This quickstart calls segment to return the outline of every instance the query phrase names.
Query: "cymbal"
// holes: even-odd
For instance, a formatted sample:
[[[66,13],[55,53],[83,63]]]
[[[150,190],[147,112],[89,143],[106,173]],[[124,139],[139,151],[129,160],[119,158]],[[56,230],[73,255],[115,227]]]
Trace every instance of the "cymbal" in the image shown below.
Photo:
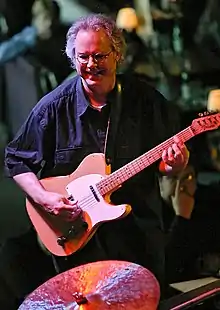
[[[159,302],[160,294],[159,284],[153,274],[145,268],[133,263],[122,261],[100,261],[91,263],[74,268],[62,273],[47,281],[30,294],[21,305],[18,310],[29,310],[42,309],[47,310],[51,309],[68,310],[133,310],[156,310]]]

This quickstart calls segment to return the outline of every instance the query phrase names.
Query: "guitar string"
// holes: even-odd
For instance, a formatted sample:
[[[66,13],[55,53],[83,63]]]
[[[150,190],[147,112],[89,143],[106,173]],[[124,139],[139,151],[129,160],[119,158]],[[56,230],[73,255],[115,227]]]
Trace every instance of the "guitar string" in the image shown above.
[[[82,210],[87,210],[95,205],[96,203],[95,197],[94,197],[90,194],[82,199],[79,204],[80,208],[82,208]],[[189,138],[193,137],[192,132],[188,130],[191,129],[191,126],[190,126],[184,130],[182,131],[184,132],[179,133],[179,138],[184,137],[186,141]],[[153,150],[150,151],[151,155],[152,153],[151,157],[157,156],[159,152],[161,152],[162,151],[157,149],[161,146],[156,146]],[[148,160],[148,164],[150,164],[144,168],[146,168],[154,162],[154,159],[153,161],[149,163],[149,160],[146,158],[144,157],[148,154],[144,154],[140,156],[139,160],[141,161],[145,160],[144,161]],[[171,142],[172,139],[173,141],[173,137],[162,143],[163,146],[170,146]],[[107,178],[105,178],[99,182],[97,183],[105,183]],[[94,201],[92,205],[90,203],[92,201]],[[120,168],[119,170],[115,172],[115,173],[119,172]],[[121,171],[121,176],[123,176],[123,174]],[[199,129],[199,125],[195,127],[198,127]],[[108,176],[110,177],[113,176],[113,175]],[[142,165],[140,168],[142,169]],[[101,195],[103,199],[104,199],[102,195]],[[140,163],[135,162],[138,164]],[[144,163],[140,164],[143,165],[143,164]],[[133,165],[135,164],[134,162]]]
[[[137,173],[143,170],[143,165],[145,169],[146,168],[155,162],[155,154],[156,156],[162,151],[158,150],[159,145],[158,147],[157,147],[151,151],[148,151],[151,153],[149,154],[146,153],[142,155],[137,159],[133,162],[131,162],[126,165],[113,173],[108,177],[100,181],[99,183],[104,183],[103,186],[103,187],[107,187],[106,186],[105,182],[110,183],[112,178],[114,180],[116,175],[120,175],[117,177],[120,178],[120,176],[125,177],[127,176],[127,174],[124,168],[127,167],[127,169],[131,167],[129,167],[130,165],[133,170],[137,171]],[[166,144],[163,143],[164,146],[169,146],[171,137],[170,139],[166,141]],[[186,139],[190,138],[191,137],[191,133],[190,133],[186,136],[185,134]],[[153,157],[153,161],[151,162],[148,156]],[[147,167],[146,165],[146,160],[148,163]],[[116,186],[119,184],[115,183],[115,187]],[[130,168],[129,171],[131,171]]]
[[[96,203],[95,198],[90,194],[82,199],[79,204],[79,207],[83,209],[83,210],[87,210],[91,207],[93,207]],[[154,157],[154,155],[158,155],[158,149],[157,151],[158,146],[150,152],[153,154],[150,156]],[[168,144],[169,146],[170,144],[170,140],[173,138],[171,138],[169,139],[163,143],[164,146]],[[146,162],[146,158],[144,158],[145,155],[146,157],[146,154],[143,154],[143,158],[139,160],[145,160]],[[189,134],[185,135],[186,138],[191,137],[191,136],[190,132]],[[94,201],[95,202],[91,205],[90,203],[93,199]],[[105,182],[106,180],[104,179],[100,181],[102,182],[103,181]],[[123,176],[123,173],[121,173],[121,176]],[[183,136],[183,133],[182,135],[179,136]],[[154,162],[150,163],[151,164]],[[101,196],[103,197],[102,194]],[[89,206],[88,204],[89,202]],[[142,169],[142,166],[141,167]],[[126,174],[125,175],[126,177]]]

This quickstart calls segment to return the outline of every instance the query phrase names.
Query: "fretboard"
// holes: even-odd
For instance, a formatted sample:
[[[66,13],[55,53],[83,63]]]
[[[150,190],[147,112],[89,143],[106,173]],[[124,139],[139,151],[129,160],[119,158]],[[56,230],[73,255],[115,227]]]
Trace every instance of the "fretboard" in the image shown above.
[[[132,161],[114,172],[96,184],[97,188],[102,196],[118,188],[122,184],[126,181],[134,176],[161,158],[163,150],[171,146],[174,142],[174,137],[171,137],[162,143]],[[196,134],[192,130],[190,126],[175,135],[182,141],[185,142],[192,138]]]

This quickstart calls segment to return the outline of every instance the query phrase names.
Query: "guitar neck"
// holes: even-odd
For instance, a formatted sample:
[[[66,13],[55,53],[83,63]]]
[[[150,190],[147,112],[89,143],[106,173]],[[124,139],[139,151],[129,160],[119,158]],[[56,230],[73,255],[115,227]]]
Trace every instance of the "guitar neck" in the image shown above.
[[[173,136],[162,143],[132,161],[114,172],[96,184],[97,188],[102,196],[118,188],[122,184],[126,181],[134,176],[146,168],[154,163],[161,158],[163,150],[171,146],[174,143]],[[192,130],[191,125],[177,134],[176,135],[181,141],[185,142],[192,138],[196,134]]]

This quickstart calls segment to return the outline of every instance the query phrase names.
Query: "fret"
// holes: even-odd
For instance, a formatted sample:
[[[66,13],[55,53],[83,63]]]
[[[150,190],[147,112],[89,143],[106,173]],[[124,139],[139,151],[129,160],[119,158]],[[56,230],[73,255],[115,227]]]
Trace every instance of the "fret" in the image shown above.
[[[115,189],[121,185],[126,181],[161,158],[163,150],[168,149],[174,142],[174,137],[171,137],[151,150],[140,156],[124,166],[120,168],[111,174],[107,176],[96,184],[97,188],[101,195],[104,195],[115,190]],[[181,141],[186,142],[194,136],[202,132],[218,128],[220,121],[220,114],[218,113],[215,115],[209,115],[193,121],[191,126],[189,126],[177,134],[176,135]]]
[[[129,179],[149,166],[161,158],[163,150],[169,148],[167,147],[172,146],[173,141],[173,137],[160,144],[151,150],[142,155],[136,159],[127,164],[111,174],[96,184],[97,188],[102,195],[112,191]],[[194,134],[189,126],[181,132],[175,136],[177,136],[184,142],[191,138]]]

